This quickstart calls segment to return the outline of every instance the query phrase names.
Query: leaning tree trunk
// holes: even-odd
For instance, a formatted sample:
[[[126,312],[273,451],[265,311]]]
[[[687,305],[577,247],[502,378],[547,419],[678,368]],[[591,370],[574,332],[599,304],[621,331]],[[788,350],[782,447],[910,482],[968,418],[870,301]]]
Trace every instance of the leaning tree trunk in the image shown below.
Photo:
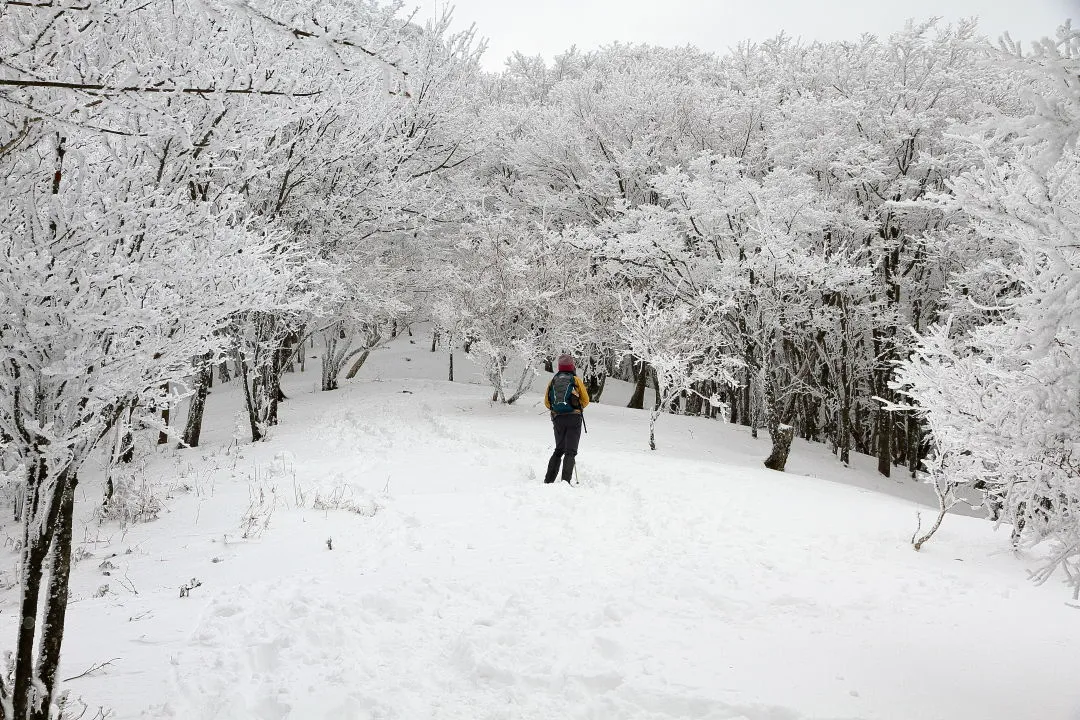
[[[363,334],[363,341],[362,350],[354,350],[341,363],[347,362],[349,358],[359,353],[357,357],[346,374],[346,379],[350,379],[354,378],[363,366],[369,357],[372,350],[382,342],[382,329],[376,324],[369,324],[364,327]],[[452,340],[449,344],[452,352]]]
[[[194,389],[191,399],[182,440],[182,447],[198,447],[200,440],[201,430],[206,402],[213,376],[212,354],[208,353],[196,360],[195,366]]]
[[[355,334],[347,333],[342,322],[338,322],[329,327],[324,333],[325,344],[321,366],[321,390],[330,391],[339,389],[339,378],[342,367],[354,357],[360,356],[345,378],[350,380],[360,369],[370,354],[370,347],[353,348],[355,340]],[[369,343],[374,339],[369,331],[364,337]]]
[[[346,379],[353,379],[355,376],[364,365],[370,354],[370,350],[364,350],[357,358],[346,374]]]
[[[921,526],[921,521],[912,539],[914,550],[919,551],[924,544],[931,539],[940,527],[945,516],[955,502],[954,486],[944,477],[939,473],[933,477],[933,485],[939,504],[938,513],[932,526],[924,535],[918,536]]]

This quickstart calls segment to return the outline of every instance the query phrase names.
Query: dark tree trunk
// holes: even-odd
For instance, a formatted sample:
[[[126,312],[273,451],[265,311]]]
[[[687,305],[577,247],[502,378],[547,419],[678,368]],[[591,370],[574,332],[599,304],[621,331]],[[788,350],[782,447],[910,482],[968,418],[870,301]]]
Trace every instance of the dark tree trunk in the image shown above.
[[[247,362],[241,357],[239,361],[241,380],[243,384],[245,401],[253,443],[261,440],[263,435],[259,428],[259,424],[258,417],[250,384]]]
[[[273,351],[268,375],[266,379],[268,394],[268,406],[267,423],[272,426],[278,424],[279,416],[279,404],[288,399],[281,388],[281,379],[287,362],[293,353],[291,343],[298,339],[293,333],[285,337],[281,344]]]
[[[61,472],[47,500],[41,496],[47,471],[44,459],[39,458],[28,475],[27,500],[24,524],[21,572],[22,576],[20,612],[12,693],[13,717],[19,720],[36,717],[30,713],[34,711],[35,677],[34,648],[38,629],[39,605],[45,562],[55,535],[64,495],[69,489],[69,478],[66,471]],[[47,516],[41,517],[39,523],[34,522],[45,502],[49,503]]]
[[[861,404],[856,404],[852,406],[850,411],[852,420],[851,431],[852,438],[854,441],[856,451],[868,455],[872,454],[869,442],[867,430],[864,423],[865,415]]]
[[[137,400],[132,400],[129,405],[120,435],[120,443],[117,453],[117,458],[118,462],[127,464],[133,462],[134,450],[134,438],[132,430],[132,421],[137,402]]]
[[[850,410],[846,402],[840,410],[837,431],[837,440],[839,452],[839,459],[845,466],[850,464],[851,437],[850,426]]]
[[[33,650],[37,627],[37,613],[41,582],[46,552],[38,545],[23,552],[23,569],[24,574],[20,615],[22,621],[19,628],[13,685],[13,718],[27,718],[31,707]]]
[[[892,315],[899,313],[900,297],[900,228],[895,217],[888,213],[878,233],[883,243],[880,267],[880,275],[887,312],[886,317],[887,324],[873,332],[874,346],[877,363],[875,370],[876,396],[886,400],[891,399],[892,393],[889,383],[897,356],[896,341],[896,321]],[[894,424],[893,414],[878,403],[877,414],[877,440],[878,472],[886,477],[890,476],[893,462]],[[914,152],[913,142],[904,146],[904,153]]]
[[[749,422],[747,423],[750,428],[752,438],[757,440],[758,436],[759,415],[752,409],[753,397],[753,392],[754,372],[748,365],[746,375],[747,375],[746,394],[746,406]]]
[[[847,334],[846,306],[842,308],[841,323],[841,370],[840,407],[837,425],[837,444],[840,452],[839,459],[845,465],[850,465],[851,431],[851,399],[850,370],[848,362],[849,348]]]
[[[52,542],[51,561],[44,619],[41,636],[41,646],[36,675],[45,690],[38,710],[33,716],[34,720],[48,720],[49,708],[56,689],[56,679],[64,634],[70,579],[74,492],[77,480],[73,474],[63,494],[57,519],[57,527]]]
[[[892,458],[892,414],[879,405],[877,409],[877,428],[878,472],[885,477],[891,476]]]
[[[751,390],[752,380],[749,366],[745,372],[745,379],[743,384],[740,389],[740,403],[741,408],[740,417],[740,421],[742,425],[749,427],[753,424],[751,408]]]
[[[818,418],[818,404],[809,397],[804,395],[800,400],[803,408],[802,412],[801,427],[801,437],[808,441],[817,441],[819,429],[817,424]]]
[[[213,366],[211,362],[212,356],[208,354],[196,361],[195,387],[191,399],[181,445],[194,448],[199,445],[206,401],[213,376]]]
[[[449,343],[451,348],[449,354],[449,366],[448,379],[450,382],[454,382],[454,356],[452,344]]]
[[[130,463],[133,461],[134,447],[134,438],[129,424],[124,430],[121,442],[121,450],[118,456],[118,460],[123,463]]]
[[[302,351],[303,345],[300,341],[304,331],[304,327],[302,326],[297,330],[287,335],[279,349],[280,357],[280,366],[278,372],[279,376],[284,372],[295,373],[295,366],[297,358],[296,345]]]
[[[907,433],[908,437],[907,448],[908,453],[907,460],[908,470],[912,478],[916,477],[922,459],[921,452],[923,442],[922,429],[917,419],[913,413],[909,413],[907,420]]]
[[[227,357],[222,359],[218,366],[220,382],[225,383],[230,382],[231,378],[231,374],[229,370],[229,358]]]
[[[606,374],[602,373],[586,373],[584,377],[584,382],[591,401],[598,401],[602,395],[606,382]]]
[[[770,435],[772,446],[770,454],[763,464],[769,469],[784,472],[794,434],[794,428],[790,425],[781,423],[776,408],[776,402],[769,370],[762,374],[764,400],[765,404],[766,422]]]
[[[687,415],[699,415],[703,414],[704,403],[701,396],[702,391],[704,391],[704,383],[696,389],[698,392],[690,392],[686,398],[685,405],[685,411]]]
[[[48,542],[31,532],[30,525],[31,517],[25,517],[21,569],[22,573],[20,619],[17,638],[15,666],[12,691],[13,717],[20,720],[27,717],[31,703],[33,650],[37,627],[39,595]],[[44,461],[40,459],[31,471],[27,489],[28,504],[38,505],[34,501],[44,479],[45,471]],[[35,511],[32,506],[25,514],[30,515]],[[51,528],[46,525],[43,529],[47,531]]]
[[[290,332],[282,341],[281,345],[276,349],[274,357],[274,369],[277,380],[276,385],[279,403],[288,399],[281,390],[280,379],[284,372],[291,371],[294,360],[294,349],[300,338],[297,332]]]
[[[767,468],[778,471],[784,471],[789,454],[791,445],[794,435],[794,428],[789,425],[779,425],[774,429],[770,429],[770,436],[772,443],[771,453],[764,463]]]
[[[355,377],[370,355],[370,350],[365,350],[356,359],[346,375],[346,379],[351,379]]]
[[[739,423],[744,424],[742,421],[741,390],[733,387],[727,387],[728,404],[730,409],[730,422],[733,424]]]
[[[259,382],[259,391],[263,394],[262,401],[265,405],[265,424],[269,427],[277,424],[277,410],[279,389],[275,370],[272,364],[263,366],[258,370]]]
[[[634,389],[627,407],[633,409],[644,409],[644,397],[649,375],[649,365],[643,361],[639,361],[638,371]]]

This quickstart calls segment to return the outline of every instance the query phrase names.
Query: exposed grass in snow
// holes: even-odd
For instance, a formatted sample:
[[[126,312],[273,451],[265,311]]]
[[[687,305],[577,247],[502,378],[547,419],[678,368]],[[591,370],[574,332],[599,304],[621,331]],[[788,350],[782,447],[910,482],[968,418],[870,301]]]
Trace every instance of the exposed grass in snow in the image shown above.
[[[359,377],[335,393],[312,393],[315,375],[287,377],[283,424],[261,445],[233,442],[240,396],[228,385],[214,389],[202,449],[164,451],[143,469],[162,505],[153,523],[99,521],[100,488],[88,470],[80,487],[79,549],[62,674],[66,678],[115,657],[111,664],[66,685],[93,707],[108,706],[117,718],[256,719],[449,718],[736,719],[854,718],[900,720],[1075,719],[1080,711],[1080,617],[1059,586],[1033,587],[1024,579],[1025,560],[986,521],[952,516],[921,554],[909,548],[916,512],[933,494],[908,480],[876,478],[866,457],[843,469],[822,446],[796,444],[787,474],[762,469],[768,441],[714,421],[664,416],[658,427],[658,452],[647,451],[647,413],[624,410],[618,383],[590,410],[580,458],[581,488],[539,483],[550,447],[549,426],[538,396],[512,407],[495,406],[459,351],[456,370],[465,382],[444,383],[446,356],[419,337],[375,353]],[[2,594],[4,637],[13,638],[14,589]]]

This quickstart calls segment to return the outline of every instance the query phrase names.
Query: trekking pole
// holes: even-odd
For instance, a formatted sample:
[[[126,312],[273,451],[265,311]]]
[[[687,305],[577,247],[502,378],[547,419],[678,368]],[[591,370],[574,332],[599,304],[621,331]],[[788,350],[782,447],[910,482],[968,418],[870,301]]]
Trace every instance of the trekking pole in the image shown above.
[[[582,423],[584,432],[587,434],[587,425],[586,425],[584,416],[583,411],[581,415],[582,419]]]
[[[577,466],[575,462],[574,471],[574,475],[575,483],[576,485],[580,485],[580,480],[578,474]]]

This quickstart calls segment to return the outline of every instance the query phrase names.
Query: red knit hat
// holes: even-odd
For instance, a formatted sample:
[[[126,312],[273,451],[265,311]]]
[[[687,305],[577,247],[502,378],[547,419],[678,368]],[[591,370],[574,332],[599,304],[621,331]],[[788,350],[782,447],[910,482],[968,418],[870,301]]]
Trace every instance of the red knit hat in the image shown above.
[[[568,354],[561,354],[558,359],[558,363],[557,367],[559,372],[573,372],[576,370],[574,358]]]

